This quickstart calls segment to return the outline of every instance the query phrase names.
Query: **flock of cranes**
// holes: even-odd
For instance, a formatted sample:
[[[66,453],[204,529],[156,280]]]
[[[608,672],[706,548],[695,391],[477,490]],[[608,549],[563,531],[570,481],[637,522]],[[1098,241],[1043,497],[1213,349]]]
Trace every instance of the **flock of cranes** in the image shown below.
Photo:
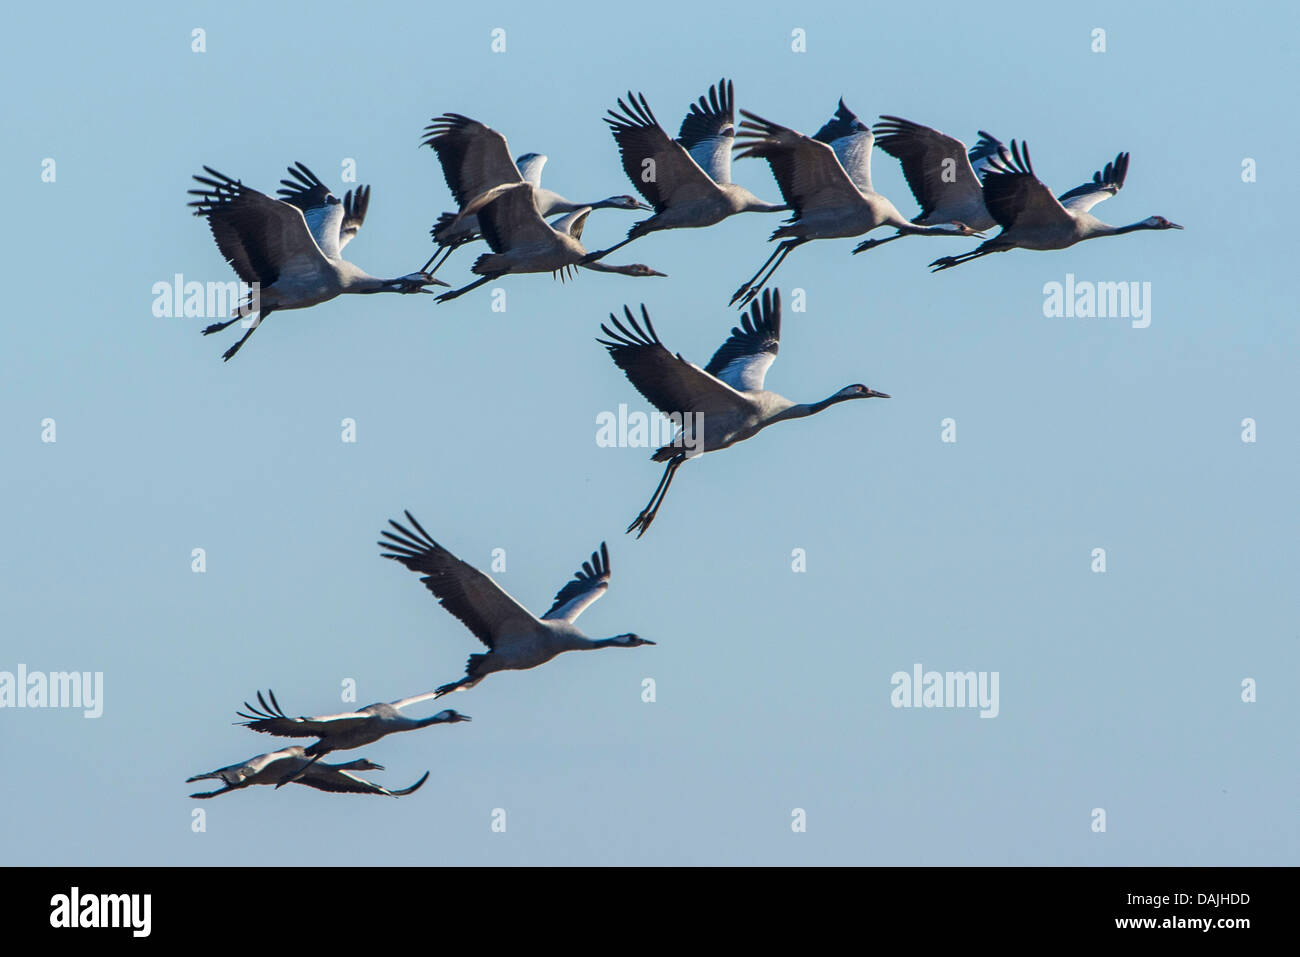
[[[1056,250],[1096,237],[1182,227],[1158,215],[1118,228],[1095,218],[1090,209],[1124,187],[1129,153],[1121,153],[1083,184],[1056,197],[1034,173],[1027,143],[1012,139],[1010,147],[984,131],[971,149],[955,137],[896,116],[884,115],[872,130],[840,100],[833,116],[812,137],[744,110],[737,127],[733,84],[724,78],[691,105],[675,139],[659,124],[645,96],[629,92],[605,117],[629,179],[645,203],[626,193],[587,203],[573,202],[540,185],[546,155],[528,152],[514,159],[503,134],[459,113],[443,113],[428,123],[422,144],[434,150],[456,208],[440,214],[430,232],[436,248],[422,269],[390,279],[375,278],[343,258],[342,251],[364,224],[372,195],[368,185],[349,190],[341,200],[305,165],[296,163],[274,198],[205,166],[190,206],[207,221],[220,252],[253,294],[230,319],[204,328],[205,336],[244,320],[245,332],[222,356],[229,361],[272,311],[311,307],[343,294],[432,293],[432,286],[448,287],[435,301],[444,303],[509,274],[551,273],[563,279],[581,269],[639,277],[665,276],[642,263],[609,266],[603,259],[644,235],[668,229],[705,228],[739,213],[788,213],[769,238],[778,245],[763,264],[730,298],[742,311],[741,322],[703,368],[664,347],[644,305],[602,325],[600,343],[642,396],[679,426],[675,438],[651,455],[666,468],[647,505],[626,529],[640,537],[650,528],[678,469],[689,458],[745,441],[775,423],[814,415],[843,401],[890,396],[862,384],[849,385],[820,401],[799,404],[764,388],[766,373],[778,354],[781,330],[781,293],[767,286],[791,251],[814,240],[858,237],[887,226],[894,234],[857,243],[854,255],[907,236],[971,237],[984,240],[976,249],[929,263],[936,272],[1009,249]],[[417,695],[340,714],[291,718],[269,691],[237,713],[249,729],[275,737],[316,739],[188,779],[217,779],[223,787],[191,796],[203,799],[256,784],[297,783],[326,791],[401,796],[421,788],[429,773],[405,789],[390,790],[353,773],[383,769],[366,758],[334,765],[320,759],[334,751],[361,748],[394,733],[471,720],[453,709],[418,719],[403,714],[408,707],[474,686],[495,671],[532,669],[567,651],[656,644],[631,632],[593,640],[576,628],[577,617],[609,588],[610,562],[605,543],[563,587],[544,616],[534,616],[491,578],[439,545],[409,512],[382,532],[381,554],[419,574],[424,585],[488,650],[469,657],[464,677]],[[921,211],[909,219],[871,184],[871,154],[876,147],[897,160]],[[589,251],[581,241],[587,218],[602,208],[652,212],[613,246]],[[784,203],[769,203],[731,180],[732,153],[767,161]],[[489,247],[469,267],[476,279],[456,289],[434,275],[456,250],[481,238]]]
[[[473,720],[452,708],[421,719],[406,717],[404,708],[472,687],[496,671],[532,669],[567,651],[638,647],[656,643],[630,632],[603,639],[589,639],[574,625],[579,615],[608,590],[611,574],[608,550],[605,542],[558,592],[549,611],[537,618],[487,575],[438,544],[407,510],[408,527],[392,519],[379,544],[383,557],[395,560],[422,576],[421,581],[445,609],[461,621],[489,651],[469,656],[465,677],[427,692],[349,712],[328,715],[289,717],[272,692],[257,693],[257,706],[245,701],[241,724],[253,731],[283,738],[316,738],[315,743],[257,755],[246,761],[187,779],[187,783],[205,779],[221,779],[223,788],[190,795],[201,800],[257,784],[282,785],[298,783],[325,791],[401,796],[414,792],[426,781],[428,772],[407,789],[391,790],[350,773],[361,770],[383,770],[366,758],[344,764],[326,764],[320,759],[331,752],[368,746],[391,734]]]

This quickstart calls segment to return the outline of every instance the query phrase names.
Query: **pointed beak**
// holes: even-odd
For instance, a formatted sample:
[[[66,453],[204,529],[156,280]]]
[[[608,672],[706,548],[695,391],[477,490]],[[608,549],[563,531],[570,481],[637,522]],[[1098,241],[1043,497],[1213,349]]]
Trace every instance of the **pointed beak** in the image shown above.
[[[874,390],[868,389],[866,393],[866,397],[870,397],[891,398],[892,396],[888,394]]]
[[[473,720],[471,716],[461,714],[459,717],[459,721],[469,722]]]
[[[641,639],[644,644],[653,645],[657,645],[657,642],[651,640],[645,639]]]
[[[1185,228],[1181,225],[1170,222],[1170,228],[1178,229],[1181,230]]]
[[[644,211],[653,212],[653,207],[647,204],[638,202],[636,206],[636,209]]]
[[[985,232],[972,230],[969,234],[970,237],[975,238],[985,239],[986,237]]]
[[[667,274],[662,272],[657,271],[651,268],[647,267],[647,276],[662,277],[667,278]]]

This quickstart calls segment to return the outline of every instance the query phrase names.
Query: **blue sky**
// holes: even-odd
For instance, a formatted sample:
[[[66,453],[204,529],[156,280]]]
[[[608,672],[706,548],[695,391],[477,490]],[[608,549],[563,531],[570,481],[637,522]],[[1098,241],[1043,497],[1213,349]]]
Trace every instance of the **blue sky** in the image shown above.
[[[602,4],[559,17],[544,5],[317,4],[305,12],[237,2],[133,10],[17,8],[0,43],[7,83],[8,340],[0,358],[4,595],[0,669],[103,671],[103,717],[56,709],[0,710],[6,860],[30,864],[1273,864],[1296,863],[1296,532],[1295,299],[1292,284],[1295,124],[1279,121],[1279,97],[1294,86],[1294,8],[1097,4],[1081,9],[953,4],[853,9],[821,3],[773,13],[668,1],[652,17]],[[843,97],[865,120],[896,113],[971,141],[978,129],[1030,141],[1037,173],[1060,193],[1125,149],[1133,155],[1125,189],[1094,212],[1116,225],[1163,214],[1187,229],[1093,241],[1060,253],[1011,252],[932,276],[924,264],[973,242],[912,237],[854,258],[850,240],[810,244],[789,258],[776,285],[806,290],[807,312],[788,312],[769,387],[805,402],[861,381],[895,398],[844,405],[686,465],[645,539],[622,535],[660,477],[646,450],[598,447],[596,415],[643,402],[593,339],[607,313],[644,302],[667,346],[703,365],[737,319],[728,295],[765,257],[776,216],[739,216],[708,230],[651,235],[623,251],[670,279],[508,277],[506,312],[492,313],[485,289],[441,307],[429,297],[353,297],[272,317],[231,364],[218,358],[234,335],[200,337],[203,320],[153,317],[151,286],[178,273],[202,281],[233,278],[184,193],[205,163],[270,193],[290,161],[303,160],[336,189],[346,158],[374,190],[368,221],[347,256],[377,276],[412,272],[429,256],[428,226],[451,202],[432,152],[417,145],[428,118],[451,109],[501,129],[515,153],[547,152],[546,185],[576,199],[631,191],[601,116],[628,88],[643,92],[672,133],[689,104],[720,76],[734,78],[738,105],[811,133]],[[291,713],[341,711],[340,682],[355,679],[361,704],[416,693],[457,678],[479,643],[373,543],[406,507],[450,550],[483,568],[505,548],[504,587],[538,613],[601,539],[610,542],[614,583],[580,623],[596,638],[635,630],[657,646],[561,657],[536,671],[498,675],[448,701],[476,720],[395,737],[359,752],[389,768],[374,779],[398,787],[433,772],[422,792],[398,801],[263,788],[193,803],[184,778],[276,747],[232,723],[241,701],[269,685]],[[1000,711],[891,708],[891,675],[915,666],[999,673]],[[1150,282],[1152,323],[1043,317],[1043,285],[1076,280]],[[916,209],[896,163],[875,151],[874,184],[910,216]],[[583,236],[591,247],[621,239],[633,215],[594,213]],[[764,163],[737,161],[734,178],[771,202],[779,193]],[[462,249],[440,275],[465,282],[474,254]],[[192,548],[206,549],[207,572],[191,572]],[[357,442],[340,441],[342,419],[357,421]],[[1107,52],[1090,52],[1095,27],[1107,30]],[[490,52],[495,27],[506,29],[506,53]],[[806,30],[807,53],[791,52],[793,29]],[[193,28],[206,30],[206,53],[191,52]]]

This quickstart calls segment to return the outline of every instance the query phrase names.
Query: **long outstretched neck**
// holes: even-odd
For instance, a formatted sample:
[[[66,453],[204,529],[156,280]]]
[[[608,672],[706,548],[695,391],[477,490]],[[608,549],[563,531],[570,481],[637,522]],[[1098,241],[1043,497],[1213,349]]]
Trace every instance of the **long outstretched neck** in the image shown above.
[[[605,264],[597,260],[592,260],[579,263],[582,267],[595,271],[628,275],[637,275],[640,269],[635,265],[626,265],[622,266],[610,265]]]
[[[1120,227],[1115,227],[1103,224],[1091,232],[1095,236],[1124,234],[1136,231],[1156,229],[1160,228],[1145,221],[1141,221]]]
[[[610,638],[597,640],[587,639],[583,640],[587,643],[582,646],[587,649],[593,649],[611,647],[623,647],[627,645],[623,635]]]
[[[962,233],[950,225],[945,223],[928,226],[919,225],[903,219],[900,215],[896,221],[890,220],[888,224],[896,227],[901,234],[920,235],[935,235],[958,236]]]
[[[387,292],[396,292],[399,288],[399,280],[395,279],[387,280],[358,271],[358,273],[348,278],[346,282],[346,287],[349,291],[364,294]]]
[[[838,393],[818,402],[795,404],[783,412],[773,417],[772,422],[805,417],[816,414],[833,405],[855,397],[851,395],[844,395]]]

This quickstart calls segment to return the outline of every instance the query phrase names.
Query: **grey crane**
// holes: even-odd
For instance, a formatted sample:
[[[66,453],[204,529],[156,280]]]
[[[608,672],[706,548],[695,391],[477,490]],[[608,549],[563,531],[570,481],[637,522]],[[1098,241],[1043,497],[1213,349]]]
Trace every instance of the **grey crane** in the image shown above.
[[[626,530],[643,536],[654,519],[677,469],[689,458],[731,446],[776,423],[806,417],[847,400],[890,396],[861,384],[850,385],[819,402],[797,404],[778,394],[764,389],[765,374],[778,354],[781,319],[780,293],[766,290],[703,369],[670,352],[662,343],[652,325],[644,304],[641,308],[642,326],[625,305],[626,324],[611,314],[612,330],[607,324],[600,327],[608,338],[599,340],[641,395],[681,426],[673,441],[654,452],[651,460],[668,464],[648,504]]]
[[[906,180],[922,211],[911,221],[918,225],[933,225],[957,221],[981,232],[998,225],[985,207],[979,175],[987,166],[990,159],[1006,150],[1004,144],[985,131],[979,131],[979,140],[968,150],[963,142],[938,130],[895,116],[883,115],[873,129],[875,145],[887,154],[899,160]],[[906,233],[898,232],[888,238],[865,240],[852,251],[856,254],[903,237]]]
[[[1153,216],[1129,225],[1117,227],[1104,223],[1088,211],[1098,203],[1118,193],[1124,184],[1129,164],[1129,153],[1121,152],[1089,181],[1056,198],[1034,173],[1027,145],[1013,140],[1010,156],[1004,154],[991,160],[983,175],[983,196],[989,212],[1002,228],[998,234],[967,254],[939,258],[930,264],[935,273],[987,255],[1015,248],[1050,250],[1064,249],[1084,240],[1145,230],[1184,229],[1161,216]]]
[[[343,793],[359,793],[392,796],[404,796],[419,789],[429,777],[427,770],[419,780],[407,788],[392,790],[355,775],[352,771],[385,770],[382,766],[363,758],[340,764],[318,763],[306,757],[304,747],[293,746],[284,749],[255,756],[247,761],[188,778],[186,783],[209,779],[221,780],[224,786],[216,790],[191,794],[190,798],[205,799],[255,785],[279,784],[287,777],[295,777],[298,783],[324,791]]]
[[[605,543],[557,594],[552,607],[538,619],[487,575],[451,554],[428,534],[409,511],[404,512],[410,528],[390,519],[392,530],[383,530],[383,557],[395,560],[421,575],[426,588],[490,650],[486,653],[469,656],[465,678],[440,686],[434,694],[440,696],[476,685],[488,675],[503,670],[526,670],[544,664],[563,652],[613,647],[628,648],[657,643],[630,632],[595,641],[585,636],[574,623],[582,612],[606,592],[611,577],[608,551]]]
[[[549,224],[541,216],[533,197],[533,187],[527,183],[521,183],[499,192],[477,211],[480,228],[492,252],[479,255],[470,270],[480,278],[464,286],[439,295],[436,301],[442,304],[507,274],[550,272],[561,278],[575,273],[577,266],[593,271],[639,277],[662,277],[667,275],[643,264],[609,265],[597,260],[606,252],[589,253],[580,241],[584,225],[591,211],[589,207],[566,215]]]
[[[534,187],[534,199],[542,217],[577,212],[588,207],[592,211],[603,209],[648,210],[652,208],[626,194],[611,196],[603,200],[586,203],[571,202],[554,191],[542,187],[541,175],[548,158],[544,153],[527,153],[516,158],[514,162],[520,182],[529,182]],[[429,274],[435,273],[456,249],[483,236],[475,213],[461,218],[458,213],[443,212],[430,232],[438,248],[423,268]],[[438,144],[425,140],[426,144],[437,148]]]
[[[754,157],[766,159],[793,214],[771,235],[770,241],[783,240],[757,273],[737,290],[730,302],[745,307],[771,279],[777,268],[794,249],[812,240],[853,237],[888,224],[904,234],[934,236],[981,236],[980,232],[959,221],[920,225],[908,221],[887,198],[873,190],[870,175],[870,159],[874,138],[869,128],[840,100],[834,116],[812,138],[743,110],[740,134],[742,149],[737,158]]]
[[[449,230],[476,214],[478,226],[492,251],[479,256],[470,270],[482,278],[438,297],[438,303],[452,300],[490,281],[510,273],[549,272],[561,274],[579,266],[595,271],[644,277],[665,275],[642,264],[610,266],[597,261],[609,251],[590,253],[582,245],[579,237],[592,207],[582,207],[548,225],[537,204],[535,186],[522,178],[510,155],[505,137],[494,129],[462,115],[449,113],[433,119],[427,128],[427,143],[434,148],[460,211],[446,224]]]
[[[608,253],[648,233],[663,229],[708,227],[741,212],[787,212],[788,206],[768,203],[731,181],[731,154],[735,138],[734,89],[732,82],[723,78],[691,106],[675,140],[669,137],[653,114],[644,95],[628,92],[626,101],[618,99],[618,111],[609,110],[605,120],[619,146],[624,169],[637,191],[654,207],[655,215],[632,226],[626,239],[603,252]]]
[[[422,719],[410,718],[401,713],[404,708],[436,697],[435,692],[428,692],[387,703],[376,703],[355,711],[313,717],[289,717],[281,708],[272,691],[268,691],[269,703],[259,690],[257,697],[260,708],[244,702],[247,711],[236,713],[245,720],[243,725],[257,732],[280,737],[318,737],[317,741],[305,749],[305,754],[314,761],[331,751],[352,749],[370,744],[390,734],[420,729],[431,725],[471,721],[470,717],[449,709]],[[295,778],[294,773],[280,783],[288,783]]]
[[[267,316],[277,310],[305,308],[330,300],[341,294],[406,293],[428,292],[426,285],[448,285],[421,272],[392,279],[375,278],[341,257],[341,249],[358,232],[369,206],[370,188],[359,188],[346,204],[330,193],[302,163],[289,169],[301,182],[284,180],[286,199],[274,199],[204,165],[207,176],[193,176],[202,188],[190,190],[196,215],[206,218],[219,250],[243,282],[257,291],[228,320],[205,327],[203,335],[219,332],[256,312],[243,336],[223,354],[223,361],[232,358]]]

